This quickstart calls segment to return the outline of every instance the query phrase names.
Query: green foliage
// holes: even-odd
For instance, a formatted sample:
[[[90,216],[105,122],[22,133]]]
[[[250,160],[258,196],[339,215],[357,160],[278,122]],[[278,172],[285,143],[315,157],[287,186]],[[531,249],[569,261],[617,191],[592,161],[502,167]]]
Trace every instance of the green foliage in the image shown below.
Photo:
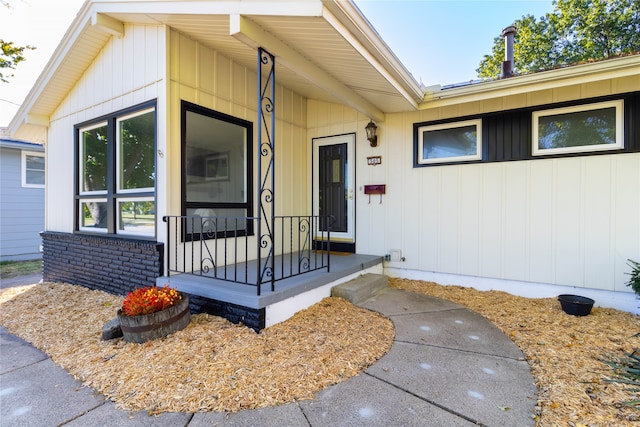
[[[0,262],[0,278],[4,279],[28,274],[37,273],[42,271],[42,260],[30,260],[28,261],[4,261]]]
[[[554,13],[549,13],[537,20],[531,15],[526,15],[512,23],[518,29],[514,39],[514,65],[516,73],[523,74],[569,64],[599,60],[616,56],[640,52],[640,0],[559,0],[554,2]],[[500,75],[502,62],[504,58],[504,39],[497,35],[490,55],[485,55],[476,71],[481,78],[495,78]]]
[[[0,82],[8,83],[8,78],[13,77],[13,74],[7,74],[1,70],[6,69],[15,69],[18,64],[27,59],[24,55],[25,50],[33,50],[36,48],[28,45],[23,47],[15,46],[13,42],[7,42],[1,39],[0,40],[0,46],[2,50],[0,54]]]
[[[605,380],[608,382],[614,382],[624,384],[628,386],[628,391],[634,395],[639,397],[640,389],[640,349],[636,349],[630,353],[625,352],[623,358],[614,357],[610,360],[603,361],[613,369],[613,378]],[[636,398],[632,400],[623,403],[640,410],[640,399]],[[640,336],[640,333],[633,336],[637,337]]]
[[[636,294],[640,295],[640,263],[632,260],[628,259],[628,264],[632,269],[631,273],[625,273],[631,276],[629,281],[627,282],[627,286],[629,286],[633,289]]]

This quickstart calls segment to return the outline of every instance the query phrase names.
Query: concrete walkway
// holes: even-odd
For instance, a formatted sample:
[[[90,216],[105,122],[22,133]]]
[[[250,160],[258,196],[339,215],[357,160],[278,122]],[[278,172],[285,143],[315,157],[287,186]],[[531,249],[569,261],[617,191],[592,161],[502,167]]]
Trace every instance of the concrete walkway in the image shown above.
[[[150,416],[144,411],[132,413],[115,409],[115,404],[80,383],[50,360],[48,356],[0,327],[0,423],[3,427],[16,426],[212,426],[439,426],[534,426],[533,413],[537,398],[535,385],[521,351],[498,329],[482,317],[452,302],[396,289],[388,289],[359,305],[379,312],[393,320],[396,330],[396,337],[390,352],[360,375],[317,393],[313,399],[279,406],[230,414],[220,413],[164,413],[158,416]]]

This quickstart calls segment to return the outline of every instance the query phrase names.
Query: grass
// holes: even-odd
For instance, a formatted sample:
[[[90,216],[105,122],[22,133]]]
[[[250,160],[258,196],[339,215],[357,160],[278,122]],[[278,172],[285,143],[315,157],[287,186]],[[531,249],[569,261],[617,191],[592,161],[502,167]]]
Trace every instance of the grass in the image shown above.
[[[4,261],[0,262],[0,278],[6,279],[7,278],[15,277],[34,273],[38,273],[42,271],[42,260],[31,260],[29,261]]]

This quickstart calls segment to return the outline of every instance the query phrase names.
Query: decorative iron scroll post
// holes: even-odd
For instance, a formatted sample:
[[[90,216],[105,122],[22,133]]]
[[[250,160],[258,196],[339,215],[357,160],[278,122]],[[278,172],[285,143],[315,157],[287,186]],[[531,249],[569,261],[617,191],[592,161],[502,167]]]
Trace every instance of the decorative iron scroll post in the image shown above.
[[[274,235],[275,219],[274,198],[275,180],[274,165],[275,155],[274,151],[275,137],[275,57],[260,46],[258,53],[257,77],[258,81],[258,109],[257,156],[258,196],[259,204],[257,226],[257,264],[258,272],[257,294],[260,295],[262,282],[271,281],[271,290],[275,291],[275,264]]]

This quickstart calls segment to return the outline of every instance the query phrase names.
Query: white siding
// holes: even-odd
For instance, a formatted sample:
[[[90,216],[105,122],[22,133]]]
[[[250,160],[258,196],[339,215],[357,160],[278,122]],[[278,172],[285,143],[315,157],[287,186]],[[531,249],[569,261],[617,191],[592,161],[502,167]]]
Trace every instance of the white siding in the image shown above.
[[[393,173],[386,180],[389,188],[407,187],[412,190],[400,193],[399,202],[389,202],[385,250],[402,249],[407,262],[389,264],[402,268],[447,273],[629,292],[623,273],[626,259],[640,253],[640,222],[638,218],[640,202],[640,154],[624,154],[488,164],[426,168],[415,171],[419,178],[405,184],[397,182]],[[369,206],[360,204],[358,208],[358,244],[362,233],[375,235],[379,226],[374,223],[368,231],[364,224]]]
[[[345,121],[347,108],[309,100],[308,121],[310,137],[357,131],[357,187],[367,184],[387,184],[382,207],[377,203],[368,204],[367,196],[359,192],[357,200],[356,246],[359,253],[384,255],[399,248],[406,260],[384,264],[395,271],[445,273],[462,276],[479,277],[632,293],[625,283],[628,279],[626,260],[640,256],[640,153],[617,154],[494,163],[413,168],[413,123],[442,119],[609,94],[637,89],[632,79],[622,78],[490,100],[438,107],[417,112],[387,115],[384,122],[378,122],[379,146],[371,149],[364,136],[364,127],[369,120],[354,113]],[[378,166],[367,166],[365,157],[380,154],[383,163]],[[341,115],[330,113],[342,109]]]
[[[164,106],[165,30],[163,26],[126,25],[124,38],[112,37],[75,86],[52,115],[47,137],[47,200],[46,231],[72,232],[74,227],[74,125],[150,100],[158,98],[158,117],[162,117]],[[158,149],[164,151],[166,142],[163,120],[159,119],[158,128]],[[161,157],[158,161],[158,177],[163,169]]]

